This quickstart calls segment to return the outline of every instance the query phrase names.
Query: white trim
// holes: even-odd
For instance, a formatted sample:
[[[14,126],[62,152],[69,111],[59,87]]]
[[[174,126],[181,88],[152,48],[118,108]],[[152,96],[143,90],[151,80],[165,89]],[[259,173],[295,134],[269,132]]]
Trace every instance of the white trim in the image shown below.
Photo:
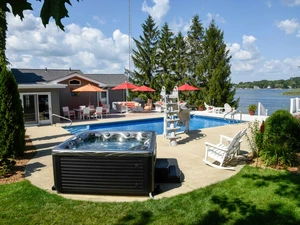
[[[99,87],[104,87],[108,86],[104,83],[91,79],[85,76],[81,75],[77,73],[75,73],[52,81],[50,83],[54,84],[70,79],[74,77],[78,77],[84,80],[86,80],[90,82],[95,83],[99,85]]]
[[[18,89],[38,89],[42,88],[46,89],[47,87],[47,89],[52,88],[65,88],[69,85],[63,84],[52,84],[45,83],[41,84],[20,84],[18,85]]]

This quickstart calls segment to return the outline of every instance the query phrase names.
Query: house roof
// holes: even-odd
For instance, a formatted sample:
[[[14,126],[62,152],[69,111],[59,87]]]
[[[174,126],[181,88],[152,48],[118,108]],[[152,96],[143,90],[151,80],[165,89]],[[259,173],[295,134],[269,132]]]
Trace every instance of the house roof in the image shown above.
[[[66,70],[58,69],[22,69],[12,68],[11,70],[14,75],[16,80],[18,84],[32,84],[43,83],[47,83],[56,79],[62,78],[75,73],[82,75],[83,75],[82,71],[78,70],[64,69]]]
[[[128,81],[128,77],[126,75],[122,74],[85,74],[85,76],[89,78],[106,84],[107,87],[114,87],[126,81]]]
[[[80,77],[84,79],[85,78],[90,81],[94,81],[102,86],[109,87],[113,87],[118,85],[128,80],[127,76],[123,74],[84,74],[81,70],[61,69],[24,69],[12,68],[11,70],[14,75],[18,85],[27,85],[40,84],[44,83],[49,84],[51,83],[54,84],[66,79],[70,79],[70,77],[76,76]]]

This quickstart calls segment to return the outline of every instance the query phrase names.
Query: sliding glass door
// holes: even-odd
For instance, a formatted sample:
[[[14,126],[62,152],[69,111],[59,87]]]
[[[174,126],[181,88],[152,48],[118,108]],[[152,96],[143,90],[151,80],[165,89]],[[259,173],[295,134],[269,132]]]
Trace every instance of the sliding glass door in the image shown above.
[[[51,102],[50,93],[21,93],[22,105],[23,105],[24,113],[24,118],[25,124],[29,125],[30,124],[50,124],[51,122]]]

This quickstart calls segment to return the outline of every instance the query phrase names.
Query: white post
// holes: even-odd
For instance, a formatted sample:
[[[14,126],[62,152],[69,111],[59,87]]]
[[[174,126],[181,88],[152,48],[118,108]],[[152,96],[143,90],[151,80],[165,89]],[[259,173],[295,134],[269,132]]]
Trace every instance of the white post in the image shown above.
[[[290,100],[290,112],[291,114],[294,113],[294,100],[292,97]]]

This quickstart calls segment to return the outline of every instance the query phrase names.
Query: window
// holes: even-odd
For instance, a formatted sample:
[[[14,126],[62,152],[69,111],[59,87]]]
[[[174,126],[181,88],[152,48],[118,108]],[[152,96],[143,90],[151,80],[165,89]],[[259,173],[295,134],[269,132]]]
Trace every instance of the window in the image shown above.
[[[69,85],[81,85],[81,81],[76,79],[72,79],[74,80],[69,80]]]

